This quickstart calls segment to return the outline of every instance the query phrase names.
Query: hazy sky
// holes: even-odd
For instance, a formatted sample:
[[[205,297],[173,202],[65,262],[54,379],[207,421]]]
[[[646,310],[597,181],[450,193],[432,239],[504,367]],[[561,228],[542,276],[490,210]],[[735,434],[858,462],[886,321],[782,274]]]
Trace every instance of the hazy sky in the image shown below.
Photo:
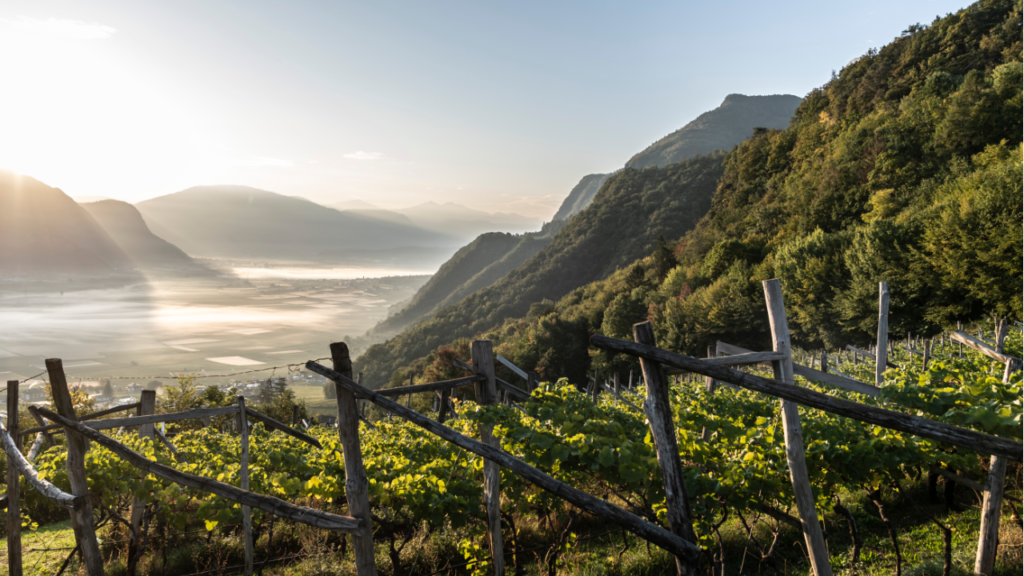
[[[0,165],[33,176],[74,196],[103,195],[133,202],[202,184],[243,184],[324,202],[359,198],[387,208],[433,200],[549,218],[572,187],[584,174],[617,170],[636,152],[718,104],[730,93],[804,95],[869,48],[883,45],[911,25],[963,8],[967,1],[749,2],[494,2],[270,2],[97,0],[70,2],[4,0],[0,12]]]

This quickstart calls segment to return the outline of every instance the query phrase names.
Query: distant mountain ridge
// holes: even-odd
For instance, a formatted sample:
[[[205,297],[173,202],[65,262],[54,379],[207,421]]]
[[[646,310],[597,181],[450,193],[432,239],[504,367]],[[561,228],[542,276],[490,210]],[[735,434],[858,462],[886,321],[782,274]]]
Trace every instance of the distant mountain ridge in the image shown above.
[[[104,229],[135,266],[142,268],[162,267],[195,273],[212,274],[213,272],[197,263],[178,247],[153,234],[147,226],[140,212],[132,205],[126,202],[108,199],[80,204]]]
[[[370,214],[341,212],[304,199],[244,186],[200,186],[135,204],[152,231],[159,236],[173,243],[190,255],[212,257],[317,261],[321,253],[346,250],[389,249],[407,247],[442,247],[459,245],[456,238],[396,221],[385,220]]]
[[[719,107],[704,113],[678,130],[662,138],[635,155],[626,162],[625,167],[640,169],[652,166],[662,167],[701,154],[707,154],[717,150],[728,151],[752,135],[755,128],[782,129],[786,128],[802,99],[792,95],[749,96],[738,94],[729,94]],[[592,174],[585,177],[569,192],[553,219],[567,219],[580,212],[592,202],[595,195],[612,174]]]
[[[60,189],[51,187],[33,178],[8,171],[0,171],[0,270],[19,272],[104,273],[131,270],[131,261],[93,216]]]
[[[407,216],[419,227],[439,233],[457,234],[467,239],[474,238],[480,234],[490,232],[522,233],[535,231],[539,229],[542,223],[539,219],[504,212],[490,213],[474,209],[452,202],[440,204],[429,201],[418,205],[393,211]]]
[[[617,173],[603,186],[592,204],[576,217],[569,220],[539,252],[489,286],[475,291],[460,301],[438,309],[432,316],[384,343],[371,346],[357,361],[369,385],[377,387],[388,382],[394,370],[458,338],[470,337],[501,324],[505,319],[524,316],[533,305],[546,299],[555,300],[583,285],[606,276],[651,251],[659,234],[676,238],[688,230],[708,211],[719,178],[723,172],[723,153],[697,157],[652,170],[626,169]]]

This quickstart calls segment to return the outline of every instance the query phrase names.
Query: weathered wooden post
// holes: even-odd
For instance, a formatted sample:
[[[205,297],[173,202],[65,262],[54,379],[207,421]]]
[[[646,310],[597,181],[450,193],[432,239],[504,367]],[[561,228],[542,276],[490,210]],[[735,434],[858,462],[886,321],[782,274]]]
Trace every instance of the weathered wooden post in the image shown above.
[[[932,347],[931,341],[925,340],[923,347],[923,355],[922,371],[927,371],[930,360],[930,355]]]
[[[36,406],[30,405],[28,408],[29,412],[37,423],[39,427],[44,427],[47,425],[47,421],[39,414]],[[50,446],[56,445],[49,431],[44,431],[43,433],[46,440]]]
[[[613,401],[617,406],[620,393],[620,377],[618,372],[613,373],[613,387],[614,395]]]
[[[828,367],[828,362],[827,349],[822,349],[820,357],[820,370],[823,372],[828,373],[829,365]]]
[[[714,393],[716,386],[716,381],[711,377],[705,377],[705,388],[708,393]],[[709,346],[707,348],[707,357],[712,358],[717,356],[717,346]],[[704,427],[702,431],[702,439],[705,443],[710,439],[711,431],[708,427]]]
[[[495,575],[504,575],[504,561],[500,509],[500,468],[497,463],[485,459],[483,464],[485,505],[487,513],[488,532]],[[497,402],[497,388],[495,374],[494,358],[490,341],[482,340],[472,342],[472,363],[475,374],[487,376],[485,380],[474,385],[478,405],[489,405]],[[481,442],[489,446],[500,449],[500,442],[492,433],[493,426],[482,426],[480,428]]]
[[[245,397],[240,394],[237,398],[238,414],[238,427],[240,434],[240,489],[249,491],[249,435]],[[243,520],[242,518],[245,559],[245,576],[253,576],[254,566],[251,514],[251,507],[243,504],[242,508]]]
[[[130,511],[130,519],[131,539],[129,543],[128,558],[128,573],[134,575],[138,560],[138,556],[141,552],[140,546],[141,540],[141,530],[145,508],[145,501],[136,496],[133,500]],[[155,413],[156,392],[152,390],[143,390],[140,395],[140,405],[136,412],[136,416],[147,416]],[[155,429],[153,424],[143,424],[137,428],[137,433],[140,438],[155,439]]]
[[[103,559],[98,546],[93,520],[92,507],[84,464],[87,440],[65,428],[67,451],[66,465],[72,496],[79,497],[71,514],[72,528],[84,559],[88,576],[102,576],[104,572]],[[60,359],[46,359],[45,363],[50,380],[54,405],[57,413],[70,420],[77,420],[70,392]]]
[[[356,398],[353,393],[335,383],[338,409],[338,430],[343,449],[346,473],[346,496],[350,516],[363,520],[364,532],[361,536],[353,535],[353,543],[357,576],[376,576],[376,570],[370,509],[368,497],[368,481],[362,460],[359,433],[359,417]],[[335,370],[348,378],[352,378],[352,365],[348,347],[343,341],[330,344],[331,357]]]
[[[647,384],[646,400],[644,404],[656,450],[657,460],[662,473],[666,497],[667,516],[670,530],[678,536],[691,543],[696,541],[682,467],[679,456],[669,394],[669,383],[661,365],[645,358],[641,357],[640,362],[644,378]],[[656,346],[652,324],[648,321],[633,325],[634,340],[641,344]],[[677,572],[681,575],[698,575],[696,566],[677,556],[676,561]]]
[[[881,386],[883,379],[883,372],[885,371],[888,357],[887,353],[888,333],[888,312],[890,300],[890,294],[887,282],[880,282],[879,287],[879,318],[877,336],[877,349],[875,354],[876,358],[875,382],[876,386]]]
[[[1007,318],[1003,317],[997,323],[995,337],[995,350],[1000,353],[1003,353],[1004,341],[1008,331],[1008,323]]]
[[[798,404],[782,400],[782,411],[786,452],[797,506],[813,571],[816,576],[831,576],[832,572],[823,533],[819,523],[807,469]],[[774,379],[795,386],[789,331],[781,285],[777,278],[763,282],[772,335],[774,351],[785,353],[785,359],[773,362]],[[884,354],[881,347],[878,355]]]
[[[449,399],[451,392],[451,390],[447,388],[439,392],[440,402],[437,421],[440,423],[444,422],[447,416],[449,409]]]
[[[9,576],[22,576],[22,557],[20,503],[20,489],[18,469],[12,462],[8,462],[6,471],[7,493],[7,510],[6,521]],[[22,444],[19,426],[19,388],[19,380],[8,380],[7,385],[7,430],[19,453],[22,449]]]
[[[993,571],[997,551],[999,527],[1007,464],[1006,458],[1001,456],[992,456],[990,460],[990,469],[982,504],[980,533],[974,570],[976,574],[989,574]],[[1014,367],[1014,361],[1006,362],[1003,378],[1003,383],[1008,383]]]

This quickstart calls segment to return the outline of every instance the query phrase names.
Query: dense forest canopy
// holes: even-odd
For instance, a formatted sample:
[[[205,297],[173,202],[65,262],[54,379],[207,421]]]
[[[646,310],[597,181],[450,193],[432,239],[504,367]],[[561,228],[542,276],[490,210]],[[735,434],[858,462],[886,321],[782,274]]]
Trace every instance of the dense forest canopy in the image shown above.
[[[589,369],[628,369],[623,362],[588,349],[586,337],[592,333],[631,338],[630,325],[645,319],[653,319],[661,346],[698,355],[718,339],[758,349],[769,346],[761,280],[781,278],[794,337],[805,347],[863,343],[875,337],[879,281],[888,281],[892,295],[890,330],[896,336],[947,327],[988,314],[1022,317],[1022,53],[1020,0],[986,0],[925,26],[913,25],[891,43],[850,63],[824,86],[809,93],[786,130],[761,130],[727,154],[710,209],[693,229],[680,236],[656,218],[622,231],[670,239],[648,249],[649,257],[632,263],[619,258],[605,261],[606,279],[578,288],[556,302],[541,303],[545,296],[530,282],[519,288],[514,308],[474,301],[466,309],[486,312],[450,318],[448,327],[466,321],[470,331],[448,330],[450,350],[462,347],[455,337],[480,336],[488,310],[502,309],[512,319],[482,335],[498,344],[498,351],[526,369],[538,369],[544,377],[568,376],[580,382]],[[627,170],[612,178],[567,237],[584,239],[599,210],[630,180],[643,179],[643,189],[659,189],[658,178],[670,182],[674,164],[662,170]],[[403,375],[437,363],[440,356],[436,352],[400,370]],[[574,275],[575,269],[559,264],[555,278]],[[548,246],[550,262],[566,242]],[[501,298],[499,292],[479,293],[484,298]]]

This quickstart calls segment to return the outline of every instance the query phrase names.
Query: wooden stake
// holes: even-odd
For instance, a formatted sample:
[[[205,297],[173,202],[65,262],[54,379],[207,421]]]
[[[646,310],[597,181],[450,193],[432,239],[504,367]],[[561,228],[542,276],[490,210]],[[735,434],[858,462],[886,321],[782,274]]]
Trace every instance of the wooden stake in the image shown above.
[[[885,371],[887,362],[888,326],[888,312],[890,300],[890,295],[887,282],[880,282],[879,287],[879,318],[877,336],[877,346],[876,357],[875,382],[876,386],[880,386],[883,381],[883,372]]]
[[[145,507],[145,501],[134,496],[130,511],[130,521],[131,539],[129,543],[128,558],[129,573],[134,574],[137,563],[137,555],[140,554],[141,530]],[[137,410],[137,416],[149,416],[155,413],[156,392],[152,390],[143,390],[140,395],[140,401]],[[138,437],[155,439],[155,424],[149,423],[137,427]]]
[[[240,395],[237,397],[238,413],[238,426],[240,434],[240,488],[245,491],[249,491],[249,436],[245,397]],[[242,515],[245,561],[245,576],[252,576],[254,569],[254,565],[251,514],[251,506],[242,504]]]
[[[924,343],[923,348],[924,356],[922,366],[922,370],[926,372],[928,369],[928,365],[930,361],[930,354],[932,350],[932,342],[927,340]]]
[[[20,505],[20,489],[18,469],[13,462],[8,462],[6,471],[7,493],[7,511],[6,522],[9,576],[22,576],[22,555]],[[18,395],[19,380],[8,380],[7,385],[7,429],[16,448],[20,453],[22,447],[21,436],[19,432]]]
[[[820,370],[825,373],[828,373],[828,361],[827,350],[823,349],[820,356]]]
[[[662,473],[666,497],[667,514],[670,530],[687,542],[696,543],[688,497],[678,450],[669,394],[669,384],[661,364],[641,358],[641,368],[647,384],[647,394],[644,406],[648,417],[649,425],[656,449],[658,463]],[[649,321],[633,325],[634,340],[639,343],[655,346],[655,338],[652,325]],[[684,558],[676,556],[677,573],[681,575],[697,574],[696,568]]]
[[[997,551],[999,527],[1007,464],[1007,459],[1000,456],[992,456],[990,460],[990,470],[982,504],[980,533],[974,570],[976,574],[991,574],[994,567]],[[1004,370],[1003,383],[1008,384],[1013,368],[1012,362],[1008,362]]]
[[[504,561],[500,509],[500,466],[491,460],[484,460],[484,490],[489,539],[495,576],[504,575]],[[475,389],[478,404],[483,406],[497,403],[497,387],[491,342],[482,340],[472,342],[472,362],[474,374],[486,376],[486,380],[477,383]],[[492,435],[493,426],[480,425],[480,437],[483,444],[500,450],[500,441]]]
[[[366,531],[360,536],[352,536],[357,576],[376,576],[376,571],[370,508],[368,497],[368,481],[362,459],[359,432],[359,422],[356,399],[352,392],[335,384],[338,409],[338,425],[339,437],[342,444],[346,471],[346,496],[349,508],[349,515],[362,520]],[[340,342],[330,344],[332,361],[336,370],[351,379],[352,375],[352,364],[347,344]]]
[[[86,441],[83,437],[65,432],[67,451],[66,467],[72,495],[80,498],[71,513],[72,527],[85,562],[86,573],[90,576],[102,576],[104,572],[103,560],[96,536],[88,485],[84,465],[84,460],[86,449]],[[49,375],[54,405],[58,414],[69,420],[77,421],[71,396],[60,359],[46,359],[45,364]]]
[[[798,404],[782,400],[782,411],[786,452],[797,506],[813,571],[816,576],[831,576],[832,572],[822,530],[819,522],[806,464]],[[795,386],[790,338],[781,284],[777,278],[763,282],[773,341],[773,350],[787,354],[787,358],[773,363],[774,379]]]
[[[38,409],[34,406],[30,405],[28,408],[29,412],[37,423],[40,428],[45,428],[47,425],[45,420],[38,413]],[[43,431],[44,436],[49,445],[51,446],[55,445],[52,435],[47,431]]]
[[[714,379],[710,377],[705,377],[705,385],[707,393],[714,393],[716,387],[716,383]],[[717,346],[707,346],[707,358],[713,358],[717,357]],[[711,434],[711,430],[705,426],[702,431],[702,441],[707,442],[710,438]]]

